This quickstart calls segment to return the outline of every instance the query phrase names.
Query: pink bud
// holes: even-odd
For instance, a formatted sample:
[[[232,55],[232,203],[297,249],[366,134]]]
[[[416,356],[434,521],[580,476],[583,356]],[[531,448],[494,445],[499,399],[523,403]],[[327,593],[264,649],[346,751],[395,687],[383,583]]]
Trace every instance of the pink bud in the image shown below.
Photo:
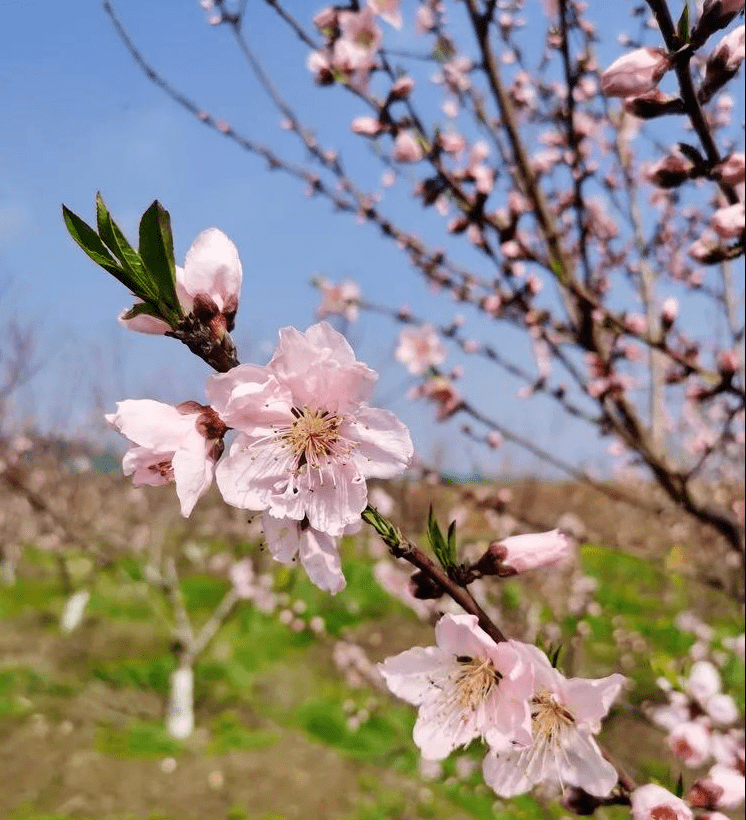
[[[479,572],[484,575],[497,575],[504,577],[533,570],[567,560],[573,555],[576,545],[575,541],[567,532],[556,529],[545,533],[512,536],[497,542],[493,542],[474,567]]]
[[[644,316],[637,314],[630,314],[625,317],[625,325],[628,331],[636,335],[643,335],[647,330],[647,321]]]
[[[705,42],[708,37],[717,30],[724,28],[744,9],[744,0],[705,0],[701,15],[692,33],[691,41],[697,47]]]
[[[422,149],[416,138],[411,131],[406,130],[399,133],[394,143],[393,158],[400,162],[419,162],[423,157]]]
[[[713,169],[713,176],[718,180],[726,184],[733,185],[737,185],[743,182],[746,178],[746,159],[743,153],[733,153]]]
[[[739,203],[721,208],[716,211],[711,220],[711,226],[722,238],[737,238],[741,236],[746,228],[746,213],[744,203],[740,202]]]
[[[672,794],[662,787],[655,784],[648,784],[634,790],[631,795],[631,811],[633,820],[685,820],[692,820],[693,814],[687,805],[679,798]]]
[[[402,76],[395,81],[392,86],[390,92],[391,96],[400,99],[404,99],[408,97],[412,90],[415,84],[413,78],[406,76]]]
[[[671,66],[671,60],[666,52],[658,48],[645,47],[633,51],[617,59],[602,75],[602,91],[606,97],[627,97],[643,95],[655,88],[662,77]]]
[[[721,373],[726,374],[734,374],[738,368],[739,362],[738,353],[734,350],[726,350],[720,352],[717,357],[718,367]]]
[[[678,314],[678,302],[675,298],[671,297],[664,301],[661,310],[661,319],[665,327],[669,327],[669,329],[676,319]]]
[[[721,62],[725,70],[732,73],[738,70],[746,55],[746,30],[743,24],[723,37],[714,50],[709,60]]]
[[[643,177],[654,184],[664,188],[677,187],[690,177],[694,167],[692,162],[680,152],[676,151],[649,166],[643,172]]]
[[[495,431],[490,431],[487,435],[486,439],[487,445],[494,449],[497,449],[501,447],[503,442],[503,437],[499,432]]]
[[[367,116],[361,116],[354,118],[351,124],[351,128],[354,133],[365,136],[374,137],[386,130],[385,126],[375,117]]]

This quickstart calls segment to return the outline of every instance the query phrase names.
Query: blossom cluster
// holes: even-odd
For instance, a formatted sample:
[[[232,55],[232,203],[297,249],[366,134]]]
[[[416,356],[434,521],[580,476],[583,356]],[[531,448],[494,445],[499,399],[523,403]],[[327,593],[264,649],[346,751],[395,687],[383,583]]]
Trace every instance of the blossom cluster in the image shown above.
[[[174,482],[183,515],[188,516],[215,479],[224,500],[235,507],[261,512],[265,537],[275,559],[288,564],[298,556],[312,581],[323,589],[337,593],[345,584],[336,543],[339,537],[359,526],[360,516],[367,503],[367,478],[391,478],[406,469],[414,452],[408,430],[390,412],[367,405],[378,375],[358,360],[343,336],[323,321],[302,332],[290,327],[280,330],[278,347],[268,365],[245,364],[209,378],[207,385],[208,405],[187,401],[175,407],[151,400],[123,400],[106,421],[135,444],[124,456],[123,471],[138,485],[159,485]],[[214,228],[199,237],[188,253],[181,284],[197,283],[189,295],[194,302],[217,305],[216,317],[224,316],[228,305],[235,314],[241,279],[240,263],[233,243]],[[236,433],[226,453],[225,437],[230,429]],[[132,329],[154,331],[135,324]]]
[[[732,696],[724,691],[721,674],[715,661],[725,662],[731,654],[723,650],[711,649],[710,642],[712,636],[710,628],[700,622],[693,625],[700,638],[694,646],[697,655],[704,655],[693,663],[687,675],[673,682],[667,678],[660,678],[658,682],[667,699],[667,704],[651,708],[650,716],[654,723],[666,731],[668,747],[687,768],[697,769],[710,765],[706,775],[695,782],[689,791],[688,800],[692,806],[710,810],[732,810],[743,803],[746,784],[744,777],[745,758],[743,718]],[[743,655],[743,634],[730,646],[736,654]]]
[[[413,738],[425,759],[441,760],[458,747],[480,738],[489,746],[482,765],[485,781],[500,796],[509,797],[530,791],[539,782],[550,781],[580,788],[597,797],[607,797],[618,783],[617,771],[603,756],[593,736],[600,730],[600,724],[626,680],[619,673],[597,680],[564,677],[535,646],[511,640],[496,642],[479,627],[477,616],[444,614],[436,626],[436,647],[414,647],[384,661],[379,668],[393,694],[419,707]]]

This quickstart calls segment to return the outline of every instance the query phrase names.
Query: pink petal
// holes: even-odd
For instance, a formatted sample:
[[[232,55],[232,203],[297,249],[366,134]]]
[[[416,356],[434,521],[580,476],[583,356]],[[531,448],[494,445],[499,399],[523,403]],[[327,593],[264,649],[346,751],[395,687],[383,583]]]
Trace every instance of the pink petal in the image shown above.
[[[358,442],[353,458],[360,472],[368,478],[389,478],[400,474],[410,463],[413,456],[413,445],[407,428],[390,412],[370,407],[362,407],[357,410],[353,421],[339,429],[346,433],[349,428],[349,437]]]
[[[183,282],[186,292],[193,297],[199,293],[205,293],[211,296],[221,309],[230,301],[238,302],[242,280],[242,268],[236,247],[232,241],[221,231],[214,227],[201,232],[188,251],[185,260]]]
[[[107,422],[119,432],[138,445],[153,450],[174,452],[180,447],[183,440],[195,427],[195,415],[182,415],[175,407],[152,400],[127,400],[117,403],[117,413],[105,415]]]

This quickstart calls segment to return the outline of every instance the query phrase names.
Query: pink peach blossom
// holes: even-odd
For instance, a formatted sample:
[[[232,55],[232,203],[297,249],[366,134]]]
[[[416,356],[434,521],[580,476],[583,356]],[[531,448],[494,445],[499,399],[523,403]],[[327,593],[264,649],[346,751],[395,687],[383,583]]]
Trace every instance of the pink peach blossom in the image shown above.
[[[386,128],[378,118],[370,116],[361,116],[354,118],[351,124],[351,128],[354,133],[364,136],[374,137],[384,132]]]
[[[418,328],[406,328],[401,331],[398,344],[395,353],[396,360],[404,364],[408,371],[414,375],[421,375],[432,367],[442,364],[446,357],[446,349],[435,328],[429,324]]]
[[[736,72],[743,61],[746,54],[746,29],[744,25],[741,25],[723,37],[717,45],[708,59],[708,63],[715,62],[721,64],[725,71],[732,73]]]
[[[444,421],[454,415],[463,405],[463,398],[448,376],[438,375],[430,378],[409,393],[409,398],[418,398],[423,397],[434,402],[437,407],[436,417],[438,421]]]
[[[105,416],[107,423],[138,446],[128,450],[123,459],[123,473],[132,477],[135,486],[155,486],[175,482],[177,495],[180,501],[182,515],[188,518],[197,501],[209,488],[212,482],[216,462],[223,450],[223,437],[227,428],[211,408],[192,402],[186,402],[175,407],[151,400],[128,400],[117,403],[117,412]]]
[[[436,624],[436,646],[412,648],[386,660],[378,667],[390,690],[399,697],[419,707],[413,739],[425,759],[442,760],[457,747],[466,745],[476,738],[482,738],[497,748],[507,749],[512,742],[531,743],[529,702],[533,681],[530,664],[518,653],[512,640],[497,644],[479,627],[476,615],[447,615]]]
[[[219,464],[216,476],[224,501],[236,507],[266,511],[276,519],[289,518],[301,524],[306,520],[313,529],[331,536],[340,536],[347,526],[356,522],[367,502],[366,478],[389,478],[402,472],[410,462],[413,451],[408,431],[391,413],[367,406],[378,374],[357,360],[345,338],[324,321],[302,333],[290,327],[281,330],[278,348],[267,366],[241,365],[224,374],[213,376],[208,383],[208,396],[223,420],[238,431],[229,453]]]
[[[668,746],[685,765],[692,768],[696,768],[706,761],[710,753],[710,732],[700,721],[688,721],[673,728],[667,739]]]
[[[420,161],[423,157],[423,152],[420,143],[412,132],[408,130],[404,130],[399,133],[395,140],[392,155],[393,159],[400,162],[406,162],[415,163]]]
[[[639,96],[653,90],[671,65],[671,61],[666,52],[658,48],[645,47],[637,49],[621,56],[604,71],[601,79],[603,94],[609,97],[628,97]]]
[[[487,784],[501,797],[510,797],[527,792],[535,785],[546,780],[580,788],[595,796],[606,797],[618,781],[617,771],[604,758],[593,737],[600,729],[600,723],[620,691],[625,678],[617,673],[599,680],[567,679],[552,667],[546,655],[533,645],[512,642],[533,666],[535,679],[530,705],[532,721],[532,740],[528,745],[514,744],[512,749],[504,750],[493,747],[484,759],[483,772]]]
[[[358,306],[361,296],[359,285],[349,278],[338,283],[332,283],[322,278],[316,281],[317,286],[321,292],[323,299],[317,310],[317,317],[322,319],[330,315],[339,315],[349,322],[357,320],[359,310]]]
[[[720,181],[726,184],[737,185],[744,182],[746,178],[746,156],[742,153],[732,153],[724,160],[713,169],[713,176]]]
[[[728,239],[740,237],[746,229],[746,211],[743,201],[738,203],[718,209],[713,216],[711,220],[711,226],[719,236]]]
[[[693,820],[693,814],[687,805],[679,798],[672,794],[662,787],[655,784],[648,784],[634,790],[631,795],[632,820],[661,820],[665,818],[669,820]]]

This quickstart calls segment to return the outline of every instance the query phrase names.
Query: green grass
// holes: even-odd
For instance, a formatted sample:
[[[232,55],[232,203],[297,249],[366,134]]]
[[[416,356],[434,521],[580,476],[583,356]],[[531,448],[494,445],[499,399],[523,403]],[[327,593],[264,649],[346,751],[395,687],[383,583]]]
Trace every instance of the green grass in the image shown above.
[[[167,735],[152,705],[165,702],[174,665],[168,629],[154,614],[139,564],[130,559],[97,577],[83,632],[62,637],[56,621],[65,604],[53,561],[42,551],[26,557],[34,571],[0,593],[0,612],[5,628],[23,634],[23,653],[44,641],[50,655],[39,654],[39,664],[0,659],[0,740],[38,711],[53,723],[63,719],[79,695],[94,686],[104,702],[126,703],[117,720],[75,712],[72,723],[88,727],[81,749],[104,759],[113,768],[128,762],[178,758],[180,767],[195,759],[208,759],[217,769],[236,756],[266,755],[268,770],[282,765],[288,738],[299,737],[312,748],[329,752],[354,772],[348,784],[356,807],[334,820],[377,820],[402,817],[429,820],[557,820],[567,813],[558,804],[542,805],[528,795],[503,803],[484,785],[479,767],[464,781],[457,780],[455,758],[445,762],[443,779],[423,782],[418,775],[419,756],[411,738],[416,710],[367,688],[350,690],[330,661],[331,644],[337,637],[382,632],[384,641],[395,642],[388,625],[402,618],[412,627],[413,619],[399,602],[389,600],[372,578],[372,562],[355,555],[347,542],[343,564],[348,586],[342,594],[332,597],[316,589],[299,569],[277,567],[276,588],[305,603],[304,619],[323,617],[328,635],[322,644],[309,632],[294,632],[272,617],[242,604],[195,667],[195,706],[201,740],[178,742]],[[673,625],[678,612],[704,604],[718,641],[743,629],[739,608],[718,592],[704,590],[682,572],[589,544],[580,551],[584,571],[599,581],[595,597],[602,614],[581,616],[591,633],[581,641],[583,665],[596,677],[617,671],[619,650],[612,634],[619,627],[642,636],[647,644],[626,673],[637,685],[628,697],[633,702],[660,696],[654,679],[677,668],[695,638]],[[197,630],[229,588],[225,580],[187,571],[183,580],[184,600]],[[533,594],[517,579],[507,579],[499,589],[505,613],[516,618]],[[673,774],[660,749],[640,749],[638,772],[666,783]],[[213,820],[287,820],[282,814],[250,810],[233,800]],[[49,805],[31,801],[21,813],[10,814],[11,820],[85,820],[83,815],[43,813]],[[743,706],[744,665],[733,659],[723,670],[724,681]],[[105,820],[181,820],[180,815],[108,813]],[[350,727],[348,701],[371,715],[358,728]],[[600,809],[596,820],[628,820],[628,809]],[[561,624],[565,640],[577,633],[579,617],[566,617]],[[478,744],[462,753],[481,761]],[[152,777],[162,776],[156,762]]]

